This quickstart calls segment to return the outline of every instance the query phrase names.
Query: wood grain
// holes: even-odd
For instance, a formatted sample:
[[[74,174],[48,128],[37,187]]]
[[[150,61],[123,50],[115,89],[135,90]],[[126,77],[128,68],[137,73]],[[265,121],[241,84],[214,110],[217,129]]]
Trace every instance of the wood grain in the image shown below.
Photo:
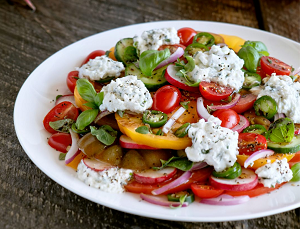
[[[250,0],[243,1],[225,0],[221,1],[163,0],[132,1],[114,0],[110,1],[98,0],[83,1],[77,0],[60,1],[32,0],[38,9],[34,12],[20,0],[0,0],[0,105],[0,124],[1,128],[0,135],[0,228],[130,228],[134,229],[143,228],[175,228],[280,228],[300,228],[299,211],[290,211],[276,215],[253,220],[219,223],[193,223],[164,221],[135,216],[108,208],[91,202],[72,193],[50,179],[34,165],[23,150],[15,134],[13,122],[13,110],[18,91],[30,73],[45,59],[62,48],[80,39],[99,32],[126,25],[151,21],[184,19],[217,21],[237,24],[259,28],[254,2]],[[262,15],[264,26],[267,30],[290,38],[299,41],[299,1],[282,1],[276,6],[269,1],[261,1]],[[276,12],[282,8],[283,12]],[[291,22],[286,25],[287,20]]]

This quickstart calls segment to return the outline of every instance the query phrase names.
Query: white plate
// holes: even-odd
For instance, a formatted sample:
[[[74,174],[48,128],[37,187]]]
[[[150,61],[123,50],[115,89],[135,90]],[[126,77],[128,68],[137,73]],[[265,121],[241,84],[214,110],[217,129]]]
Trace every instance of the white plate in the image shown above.
[[[64,166],[64,162],[58,160],[58,153],[46,144],[49,134],[44,130],[42,123],[44,117],[54,105],[53,101],[58,94],[63,94],[68,91],[65,82],[68,72],[74,70],[91,51],[98,49],[109,50],[120,38],[131,37],[148,29],[171,27],[179,28],[184,27],[191,27],[198,30],[239,36],[247,40],[258,40],[264,42],[267,46],[271,56],[277,57],[283,61],[296,67],[300,66],[300,44],[280,36],[251,28],[223,23],[196,21],[163,21],[133,25],[107,31],[86,38],[64,48],[50,57],[34,70],[22,87],[19,93],[15,104],[14,117],[15,129],[20,142],[26,153],[39,168],[52,179],[69,190],[85,198],[105,206],[132,214],[154,218],[177,221],[211,222],[250,219],[279,213],[300,207],[300,187],[289,184],[285,185],[280,189],[269,194],[254,198],[247,203],[236,206],[213,206],[195,203],[188,207],[174,210],[167,208],[150,204],[140,200],[139,196],[131,193],[117,194],[106,193],[87,186],[76,178],[76,174],[71,168]]]

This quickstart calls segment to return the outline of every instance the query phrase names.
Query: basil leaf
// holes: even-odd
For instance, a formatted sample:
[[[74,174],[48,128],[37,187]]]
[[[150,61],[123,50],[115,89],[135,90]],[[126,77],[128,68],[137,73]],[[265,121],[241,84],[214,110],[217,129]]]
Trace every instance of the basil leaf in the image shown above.
[[[240,49],[238,53],[238,56],[244,60],[244,65],[248,71],[256,73],[256,68],[257,68],[260,57],[258,51],[251,46],[245,46]]]
[[[142,53],[140,57],[139,64],[140,69],[145,76],[150,76],[152,75],[152,71],[156,68],[158,64],[162,62],[164,60],[170,57],[170,51],[169,49],[165,49],[160,51],[152,50],[146,51]]]
[[[59,156],[59,160],[65,160],[66,154],[67,153],[60,153]]]
[[[71,128],[72,130],[72,131],[78,134],[84,134],[90,132],[90,129],[84,128],[86,129],[81,130],[77,129],[76,125],[74,122]]]
[[[270,125],[267,135],[272,142],[291,142],[294,136],[294,124],[292,120],[288,118],[280,118]]]
[[[82,112],[78,117],[76,121],[76,125],[77,129],[82,130],[87,126],[93,122],[98,114],[98,109],[90,109]]]
[[[250,46],[254,48],[260,55],[261,56],[269,56],[269,54],[266,46],[263,42],[257,41],[246,41],[242,47],[245,47]]]
[[[148,127],[146,126],[141,126],[137,128],[136,127],[135,131],[142,134],[148,134],[150,132]]]
[[[187,101],[183,102],[180,102],[181,105],[187,110],[188,110],[188,105],[190,102],[191,101]]]
[[[124,55],[123,57],[125,62],[128,63],[137,61],[138,59],[136,48],[132,46],[127,46],[129,47],[126,47],[124,51]]]
[[[113,144],[117,136],[117,131],[113,129],[113,128],[108,125],[104,125],[100,127],[99,128],[99,129],[94,128],[96,127],[90,126],[91,132],[92,135],[96,137],[99,141],[106,145],[110,145]]]
[[[289,181],[300,181],[300,163],[298,163],[294,164],[291,168],[291,169],[293,173],[293,178]]]
[[[167,161],[161,159],[162,165],[161,167],[153,167],[153,169],[158,170],[165,168],[166,166],[173,167],[177,168],[183,171],[187,171],[191,169],[193,165],[193,162],[190,161],[186,158],[188,157],[175,157],[173,156]]]
[[[93,109],[99,109],[99,105],[98,107],[94,102],[87,102],[89,103],[84,103],[83,105]]]
[[[57,95],[56,97],[56,101],[57,100],[61,97],[63,96],[61,95]]]
[[[109,57],[109,54],[112,52],[109,50],[105,52],[105,56]]]
[[[61,119],[63,120],[58,120],[53,122],[49,122],[49,126],[53,129],[57,131],[62,132],[68,133],[70,128],[71,128],[72,125],[75,121],[71,119]]]
[[[77,88],[78,91],[81,97],[85,100],[89,102],[94,102],[94,98],[96,95],[97,94],[92,84],[86,79],[78,79],[76,84]]]
[[[194,59],[190,56],[186,56],[186,58],[188,61],[188,62],[184,67],[184,69],[187,71],[185,72],[190,72],[194,70],[195,66],[195,64]]]
[[[95,103],[98,108],[99,108],[103,101],[104,97],[104,92],[101,92],[97,94],[96,95],[94,98]]]

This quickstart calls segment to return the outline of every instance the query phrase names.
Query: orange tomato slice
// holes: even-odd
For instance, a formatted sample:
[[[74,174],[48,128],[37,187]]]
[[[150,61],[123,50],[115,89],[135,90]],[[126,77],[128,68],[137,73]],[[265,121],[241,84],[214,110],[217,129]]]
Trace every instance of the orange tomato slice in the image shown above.
[[[236,52],[237,52],[241,49],[241,45],[243,45],[245,41],[245,40],[241,38],[236,36],[232,36],[223,34],[219,34],[223,37],[224,41],[224,43],[228,45],[228,47],[232,49]]]

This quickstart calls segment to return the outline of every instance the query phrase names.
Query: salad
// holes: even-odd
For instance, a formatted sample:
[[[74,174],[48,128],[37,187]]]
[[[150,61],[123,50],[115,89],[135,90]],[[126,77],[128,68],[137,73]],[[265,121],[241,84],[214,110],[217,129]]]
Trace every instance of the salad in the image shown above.
[[[71,71],[67,77],[67,86],[73,94],[57,96],[56,105],[45,117],[43,123],[46,130],[52,134],[48,140],[50,146],[61,152],[58,158],[77,171],[77,177],[88,185],[104,191],[120,193],[125,191],[139,193],[142,199],[155,204],[174,207],[185,207],[194,201],[195,197],[200,198],[200,203],[223,205],[231,205],[244,203],[252,197],[267,193],[278,188],[288,181],[300,181],[300,135],[300,108],[299,104],[300,88],[299,71],[269,55],[266,45],[257,41],[245,41],[239,37],[200,32],[188,27],[177,30],[171,27],[142,32],[141,36],[121,39],[110,51],[97,50],[88,55],[76,71]]]

